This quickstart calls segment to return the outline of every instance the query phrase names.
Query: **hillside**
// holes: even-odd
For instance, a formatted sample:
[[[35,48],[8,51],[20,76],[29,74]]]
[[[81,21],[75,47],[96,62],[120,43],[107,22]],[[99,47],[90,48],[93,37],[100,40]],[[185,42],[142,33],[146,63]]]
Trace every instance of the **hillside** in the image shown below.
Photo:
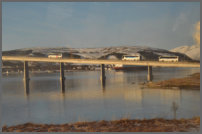
[[[194,45],[190,46],[182,46],[175,48],[169,51],[176,52],[177,52],[185,54],[191,58],[191,59],[196,60],[200,60],[200,45]]]
[[[142,55],[143,60],[157,61],[159,56],[179,56],[180,60],[185,61],[193,61],[189,57],[184,54],[179,53],[175,52],[171,52],[167,50],[147,47],[137,46],[120,46],[118,47],[113,47],[93,48],[69,48],[65,47],[47,48],[29,48],[19,49],[8,51],[3,51],[2,54],[4,56],[19,56],[40,57],[47,57],[51,53],[61,53],[63,54],[63,58],[70,58],[89,59],[121,59],[123,55],[130,55],[138,53]],[[29,65],[32,70],[55,70],[59,69],[59,64],[57,63],[32,62],[29,62]],[[2,70],[3,72],[12,71],[23,71],[23,62],[17,61],[3,61],[3,65]],[[70,70],[76,68],[80,68],[77,66],[82,66],[78,64],[69,65],[68,63],[65,63],[66,67]],[[88,65],[85,69],[90,70],[88,69],[92,70],[96,68],[93,66]],[[112,65],[108,65],[109,67]]]
[[[169,51],[164,49],[160,49],[147,47],[137,46],[120,46],[118,47],[113,47],[93,48],[69,48],[65,47],[47,48],[42,47],[34,48],[29,48],[19,49],[8,51],[3,51],[2,55],[5,56],[31,56],[42,57],[46,57],[51,53],[63,53],[64,57],[78,58],[89,59],[109,59],[113,57],[114,58],[121,59],[122,55],[129,55],[137,53],[140,53],[146,61],[147,60],[158,60],[158,57],[161,56],[178,56],[183,60],[191,60],[189,57],[183,54]]]

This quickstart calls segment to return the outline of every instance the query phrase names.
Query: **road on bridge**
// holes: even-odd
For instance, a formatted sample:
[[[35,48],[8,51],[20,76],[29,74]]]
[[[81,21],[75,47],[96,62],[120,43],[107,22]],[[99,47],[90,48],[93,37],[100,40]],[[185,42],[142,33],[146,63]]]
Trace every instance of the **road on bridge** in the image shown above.
[[[76,59],[62,58],[58,59],[54,58],[40,57],[30,57],[12,56],[2,56],[2,60],[5,61],[23,61],[40,62],[52,62],[67,63],[71,63],[88,64],[117,64],[132,65],[147,66],[151,66],[168,67],[200,67],[200,63],[196,62],[168,62],[150,61],[132,61],[114,60],[108,60],[90,59]]]

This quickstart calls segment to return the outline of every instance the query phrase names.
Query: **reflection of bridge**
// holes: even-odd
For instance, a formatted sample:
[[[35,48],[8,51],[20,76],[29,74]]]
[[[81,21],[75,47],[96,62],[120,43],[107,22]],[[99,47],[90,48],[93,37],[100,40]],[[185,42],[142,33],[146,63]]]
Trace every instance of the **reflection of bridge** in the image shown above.
[[[147,77],[148,81],[152,81],[152,66],[167,67],[200,67],[200,63],[192,62],[167,62],[149,61],[131,61],[113,60],[106,60],[88,59],[73,59],[63,58],[59,59],[53,58],[32,57],[26,57],[8,56],[2,56],[2,60],[7,61],[24,61],[24,81],[25,85],[26,93],[29,93],[29,73],[28,62],[55,62],[60,63],[60,72],[61,88],[63,93],[65,91],[65,87],[64,82],[65,82],[64,71],[64,63],[68,63],[91,64],[101,64],[101,81],[103,86],[105,86],[105,78],[106,80],[105,73],[105,68],[104,70],[105,64],[120,64],[131,65],[144,66],[148,66],[148,75]]]

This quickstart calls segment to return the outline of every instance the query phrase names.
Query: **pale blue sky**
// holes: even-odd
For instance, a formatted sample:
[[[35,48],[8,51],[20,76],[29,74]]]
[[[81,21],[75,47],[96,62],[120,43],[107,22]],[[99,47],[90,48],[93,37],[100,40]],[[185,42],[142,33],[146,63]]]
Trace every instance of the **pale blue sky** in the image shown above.
[[[194,26],[197,21],[200,21],[200,2],[161,2],[163,3],[155,2],[26,2],[2,2],[2,50],[9,50],[21,48],[40,47],[71,47],[75,48],[115,46],[127,45],[134,46],[147,46],[159,48],[169,49],[184,45],[194,45],[192,35],[194,31]]]

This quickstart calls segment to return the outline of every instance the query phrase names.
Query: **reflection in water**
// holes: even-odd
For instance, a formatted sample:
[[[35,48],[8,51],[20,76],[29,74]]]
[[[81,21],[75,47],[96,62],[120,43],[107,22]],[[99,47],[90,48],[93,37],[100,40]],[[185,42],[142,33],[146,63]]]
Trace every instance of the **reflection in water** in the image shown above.
[[[61,102],[63,110],[63,113],[66,113],[65,108],[66,105],[65,100],[65,93],[64,93],[60,96],[62,96],[61,99],[62,97]]]
[[[30,88],[31,90],[30,94],[23,94],[23,83],[19,81],[23,80],[23,76],[16,75],[4,76],[2,80],[3,97],[2,98],[2,123],[9,125],[28,122],[41,123],[62,123],[75,122],[82,119],[87,121],[102,120],[110,120],[114,117],[117,119],[130,116],[130,118],[153,118],[157,117],[166,118],[188,118],[199,115],[200,111],[200,96],[199,91],[194,90],[152,89],[146,89],[148,88],[141,89],[137,83],[146,82],[147,71],[135,72],[124,72],[106,71],[106,81],[100,81],[100,72],[66,72],[66,81],[65,79],[66,92],[62,93],[60,91],[60,73],[46,74],[31,74]],[[168,69],[162,70],[153,69],[155,77],[153,78],[156,80],[160,80],[172,78],[173,76],[180,77],[190,74],[189,69],[186,70],[182,69],[183,74],[178,70],[169,71]],[[174,101],[178,106],[177,110],[175,110],[177,117],[171,109],[171,108]],[[194,73],[192,69],[190,73]],[[199,69],[194,72],[200,71]]]
[[[23,84],[24,82],[24,92],[26,96],[29,95],[30,91],[29,82],[28,83],[24,80]]]
[[[66,93],[65,92],[65,78],[61,78],[63,79],[60,79],[60,86],[62,94]]]
[[[31,111],[30,107],[31,109],[30,104],[30,95],[28,94],[26,94],[26,101],[27,99],[26,103],[27,107],[28,118],[31,118],[31,112],[30,109]]]
[[[103,91],[103,94],[105,92],[106,84],[106,79],[101,79],[101,87]]]
[[[172,107],[171,108],[173,112],[173,118],[176,119],[176,113],[179,106],[177,105],[175,101],[172,103]]]
[[[24,89],[25,95],[29,95],[30,91],[29,82],[30,84],[29,80],[30,82],[29,75],[23,78]],[[25,74],[24,73],[24,75],[25,75]]]

